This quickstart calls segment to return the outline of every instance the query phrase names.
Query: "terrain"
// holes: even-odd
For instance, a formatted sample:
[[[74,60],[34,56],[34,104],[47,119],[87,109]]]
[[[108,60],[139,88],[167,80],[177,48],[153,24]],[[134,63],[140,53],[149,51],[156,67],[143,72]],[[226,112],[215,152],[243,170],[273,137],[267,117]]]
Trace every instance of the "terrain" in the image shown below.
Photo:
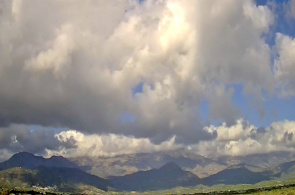
[[[178,165],[184,170],[189,171],[201,178],[207,177],[220,171],[226,168],[227,164],[210,159],[197,154],[181,150],[174,151],[161,152],[149,153],[144,153],[132,154],[120,155],[112,157],[94,157],[82,156],[69,159],[85,169],[90,173],[102,177],[107,178],[110,176],[121,176],[139,171],[148,170],[161,167],[165,164],[170,162],[174,162]]]
[[[183,156],[170,153],[158,153],[150,154],[124,155],[113,157],[104,157],[100,160],[107,159],[104,167],[109,163],[110,167],[119,166],[135,166],[137,171],[133,171],[123,175],[116,175],[105,177],[98,176],[90,173],[95,169],[98,164],[94,164],[94,169],[90,164],[82,163],[81,159],[87,159],[85,158],[67,159],[60,156],[54,156],[49,158],[45,158],[25,152],[21,152],[14,155],[6,161],[0,163],[0,188],[15,189],[23,190],[27,189],[32,190],[39,190],[50,189],[57,192],[86,193],[129,192],[133,191],[142,192],[157,192],[170,193],[169,190],[174,193],[180,193],[192,192],[196,193],[225,190],[227,188],[230,190],[243,190],[263,187],[266,188],[273,186],[286,184],[291,185],[295,174],[295,161],[289,161],[266,167],[256,166],[239,161],[235,164],[231,163],[226,164],[226,159],[221,162],[197,155],[190,155],[187,153],[182,153]],[[200,177],[187,169],[198,166],[201,167],[212,166],[216,164],[224,167],[220,170],[214,169],[209,173],[207,177]],[[232,162],[232,158],[228,161]],[[94,163],[95,161],[89,161]]]
[[[217,173],[231,166],[244,164],[249,169],[255,172],[259,172],[269,168],[273,169],[277,165],[295,160],[295,153],[287,152],[274,152],[267,154],[259,154],[244,156],[223,156],[216,158],[208,158],[188,151],[180,150],[173,151],[160,152],[148,153],[128,154],[109,157],[97,157],[81,156],[68,159],[81,167],[82,167],[90,173],[100,177],[107,178],[111,176],[121,176],[139,171],[148,170],[160,167],[169,162],[174,162],[184,170],[189,171],[201,178],[205,178],[209,176]]]
[[[8,160],[4,162],[0,163],[0,170],[3,170],[8,169],[14,167],[20,167],[29,169],[33,169],[41,166],[48,167],[63,167],[74,168],[78,168],[79,166],[65,158],[61,156],[51,156],[53,157],[47,159],[40,156],[36,156],[30,153],[26,152],[21,152],[14,155]]]
[[[154,169],[146,171],[141,171],[131,174],[123,176],[118,177],[114,177],[110,179],[113,185],[117,190],[126,191],[146,191],[161,190],[174,188],[180,186],[192,186],[197,185],[201,183],[201,179],[195,175],[188,171],[183,171],[176,163],[170,162],[163,166],[158,169]]]

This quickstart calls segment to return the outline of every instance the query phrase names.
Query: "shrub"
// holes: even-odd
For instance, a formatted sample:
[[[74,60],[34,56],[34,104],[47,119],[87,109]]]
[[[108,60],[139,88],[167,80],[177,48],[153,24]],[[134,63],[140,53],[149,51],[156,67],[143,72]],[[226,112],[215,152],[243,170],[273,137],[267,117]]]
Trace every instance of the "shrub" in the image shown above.
[[[8,189],[3,189],[3,192],[2,190],[1,195],[9,195],[10,193]]]

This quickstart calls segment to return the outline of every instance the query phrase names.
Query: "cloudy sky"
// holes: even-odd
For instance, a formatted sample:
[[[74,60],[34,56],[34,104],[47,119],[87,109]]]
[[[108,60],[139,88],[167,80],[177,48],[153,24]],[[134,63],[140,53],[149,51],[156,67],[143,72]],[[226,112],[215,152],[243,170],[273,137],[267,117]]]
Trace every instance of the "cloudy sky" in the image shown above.
[[[295,0],[278,1],[270,0],[197,0],[50,0],[46,1],[32,0],[0,0],[0,160],[5,159],[15,152],[26,151],[41,155],[61,154],[68,157],[88,154],[93,156],[143,152],[150,152],[183,148],[206,156],[227,155],[243,155],[276,151],[295,151]]]

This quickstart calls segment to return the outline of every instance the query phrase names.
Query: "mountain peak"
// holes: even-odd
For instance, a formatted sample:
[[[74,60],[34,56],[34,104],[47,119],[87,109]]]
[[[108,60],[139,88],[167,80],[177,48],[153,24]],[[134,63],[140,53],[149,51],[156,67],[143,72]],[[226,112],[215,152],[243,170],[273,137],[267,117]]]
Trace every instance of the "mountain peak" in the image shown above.
[[[182,169],[174,162],[169,162],[167,163],[163,166],[158,169],[160,170],[181,170],[182,172]]]
[[[53,156],[50,158],[45,158],[41,156],[35,156],[35,155],[28,152],[21,152],[14,155],[8,160],[4,162],[0,163],[0,170],[3,170],[15,167],[21,167],[29,169],[34,169],[40,166],[51,167],[64,167],[75,168],[79,168],[79,166],[65,158],[61,156]]]
[[[200,183],[200,179],[198,177],[187,171],[183,171],[175,162],[169,162],[163,166],[158,169],[154,169],[146,171],[142,171],[138,172],[132,174],[119,177],[114,177],[111,181],[114,185],[116,189],[127,191],[131,191],[136,190],[134,191],[160,190],[174,188],[180,186],[192,186],[196,185]]]
[[[35,155],[31,153],[23,151],[24,152],[20,152],[15,154],[10,158],[14,158],[17,157],[18,158],[22,158],[35,157]]]
[[[62,160],[67,159],[65,157],[61,156],[52,156],[48,159],[60,159]]]

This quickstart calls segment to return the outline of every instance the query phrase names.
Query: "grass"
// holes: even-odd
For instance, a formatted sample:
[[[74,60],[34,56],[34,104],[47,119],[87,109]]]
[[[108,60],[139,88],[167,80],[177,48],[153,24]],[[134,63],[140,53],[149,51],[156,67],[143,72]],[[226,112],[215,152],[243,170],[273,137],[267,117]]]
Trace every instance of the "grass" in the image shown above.
[[[295,187],[290,188],[280,189],[269,191],[265,191],[253,193],[252,195],[295,195]]]

